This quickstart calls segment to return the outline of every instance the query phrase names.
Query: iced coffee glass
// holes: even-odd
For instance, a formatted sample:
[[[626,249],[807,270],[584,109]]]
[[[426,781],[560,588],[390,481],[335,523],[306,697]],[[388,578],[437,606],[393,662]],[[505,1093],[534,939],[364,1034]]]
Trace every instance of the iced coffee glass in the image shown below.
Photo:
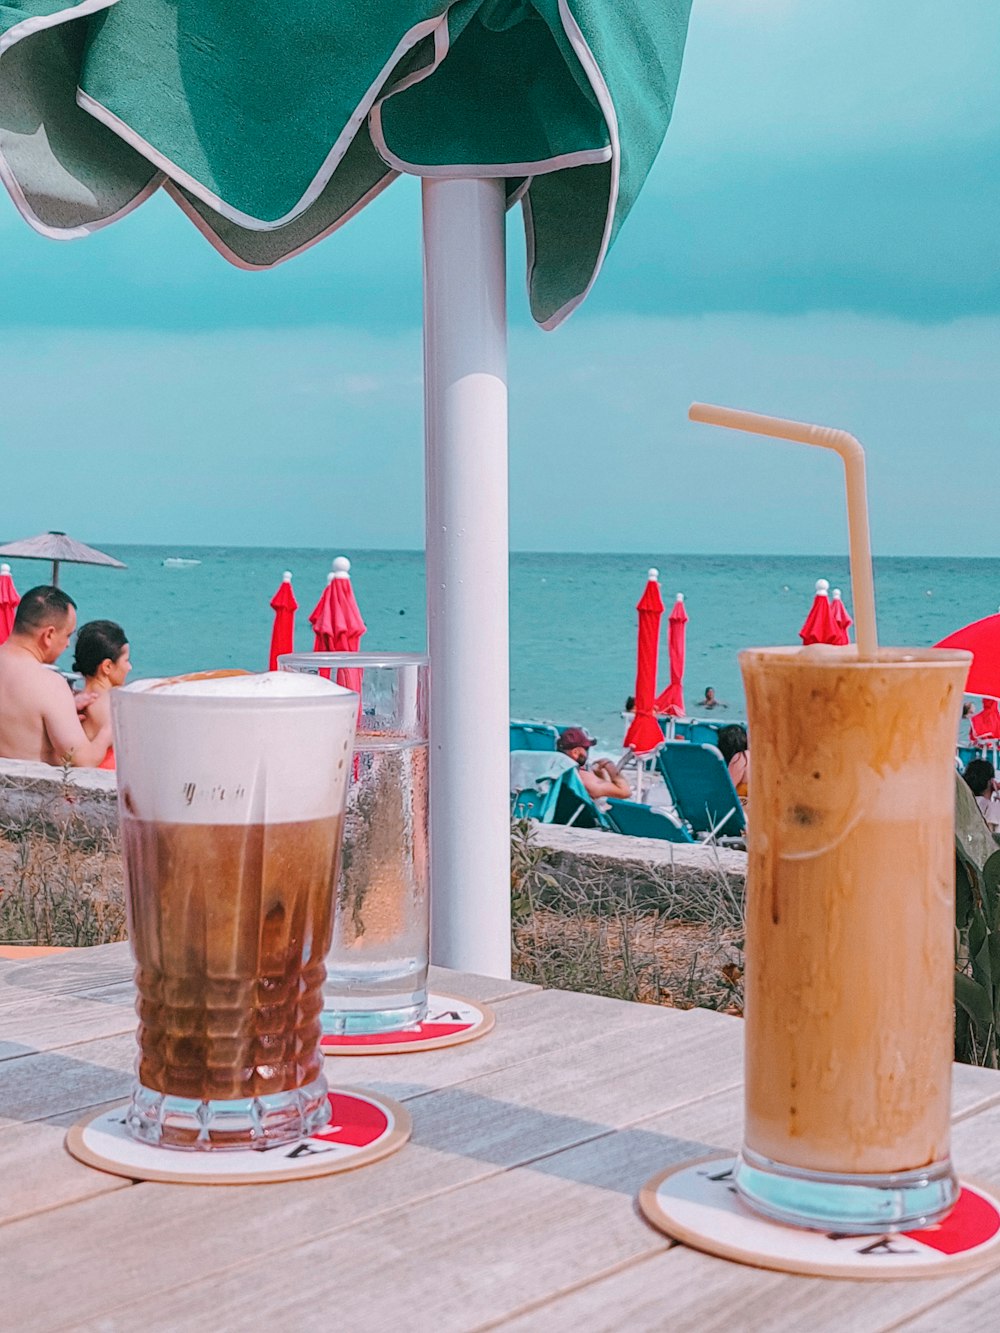
[[[127,1113],[127,1131],[144,1143],[180,1149],[265,1148],[312,1133],[330,1117],[320,1040],[324,963],[332,932],[332,908],[358,697],[327,681],[274,674],[138,682],[113,694],[113,716],[129,933],[135,958],[139,1016],[137,1082]]]
[[[428,661],[423,655],[308,653],[279,657],[279,670],[312,675],[323,673],[350,682],[360,692],[361,703],[345,820],[343,861],[336,900],[332,949],[328,955],[324,1031],[339,1035],[393,1032],[420,1023],[426,1015],[429,944],[428,823]]]
[[[953,1044],[954,828],[955,737],[969,654],[936,650],[879,649],[875,660],[859,660],[856,648],[753,649],[740,654],[751,736],[746,948],[745,1138],[734,1178],[747,1204],[776,1219],[817,1229],[864,1233],[928,1224],[948,1214],[959,1192],[950,1157],[950,1091]]]

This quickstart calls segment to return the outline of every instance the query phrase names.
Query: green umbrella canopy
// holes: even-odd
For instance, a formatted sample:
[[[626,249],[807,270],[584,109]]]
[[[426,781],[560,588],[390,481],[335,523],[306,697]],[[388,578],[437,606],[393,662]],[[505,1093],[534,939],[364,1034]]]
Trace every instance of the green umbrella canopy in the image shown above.
[[[0,175],[21,212],[38,231],[53,237],[74,237],[113,222],[163,185],[223,255],[242,268],[268,268],[289,258],[345,222],[401,172],[433,177],[501,177],[511,203],[521,200],[528,238],[529,288],[533,317],[546,328],[558,325],[587,294],[655,159],[670,121],[692,0],[435,0],[296,0],[295,6],[229,0],[0,0]]]

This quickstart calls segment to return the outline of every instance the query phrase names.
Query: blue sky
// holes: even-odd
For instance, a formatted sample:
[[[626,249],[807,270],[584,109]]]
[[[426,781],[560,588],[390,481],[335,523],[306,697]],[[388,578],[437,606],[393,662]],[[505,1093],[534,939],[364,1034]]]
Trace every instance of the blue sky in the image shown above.
[[[511,543],[520,549],[834,552],[845,545],[835,462],[687,424],[686,403],[700,397],[847,427],[869,448],[874,539],[881,553],[995,554],[979,495],[994,483],[1000,414],[1000,97],[1000,9],[995,0],[876,0],[696,0],[674,122],[662,154],[590,300],[561,331],[542,335],[527,320],[519,217],[511,215]],[[56,244],[33,235],[4,196],[0,208],[4,278],[0,330],[7,347],[0,438],[7,478],[4,538],[60,526],[88,540],[418,547],[422,542],[419,190],[402,180],[339,234],[269,275],[230,269],[162,195],[113,228],[80,242]]]

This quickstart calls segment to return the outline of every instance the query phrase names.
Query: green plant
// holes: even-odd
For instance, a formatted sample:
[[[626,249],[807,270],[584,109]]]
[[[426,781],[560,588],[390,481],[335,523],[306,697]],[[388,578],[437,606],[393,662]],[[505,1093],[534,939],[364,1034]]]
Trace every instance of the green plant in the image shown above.
[[[964,785],[959,779],[956,826],[956,904],[955,1059],[961,1062],[993,1068],[1000,1068],[1000,930],[1000,852],[992,838],[982,837],[985,827]]]

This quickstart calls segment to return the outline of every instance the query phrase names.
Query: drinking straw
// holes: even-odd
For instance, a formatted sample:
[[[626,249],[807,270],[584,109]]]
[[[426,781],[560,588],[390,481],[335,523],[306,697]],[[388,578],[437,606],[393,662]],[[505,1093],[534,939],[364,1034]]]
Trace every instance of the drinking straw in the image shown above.
[[[690,420],[777,438],[833,450],[844,462],[849,536],[849,553],[858,655],[862,659],[872,660],[876,657],[878,648],[864,450],[860,442],[846,431],[703,403],[692,403],[688,414]]]

